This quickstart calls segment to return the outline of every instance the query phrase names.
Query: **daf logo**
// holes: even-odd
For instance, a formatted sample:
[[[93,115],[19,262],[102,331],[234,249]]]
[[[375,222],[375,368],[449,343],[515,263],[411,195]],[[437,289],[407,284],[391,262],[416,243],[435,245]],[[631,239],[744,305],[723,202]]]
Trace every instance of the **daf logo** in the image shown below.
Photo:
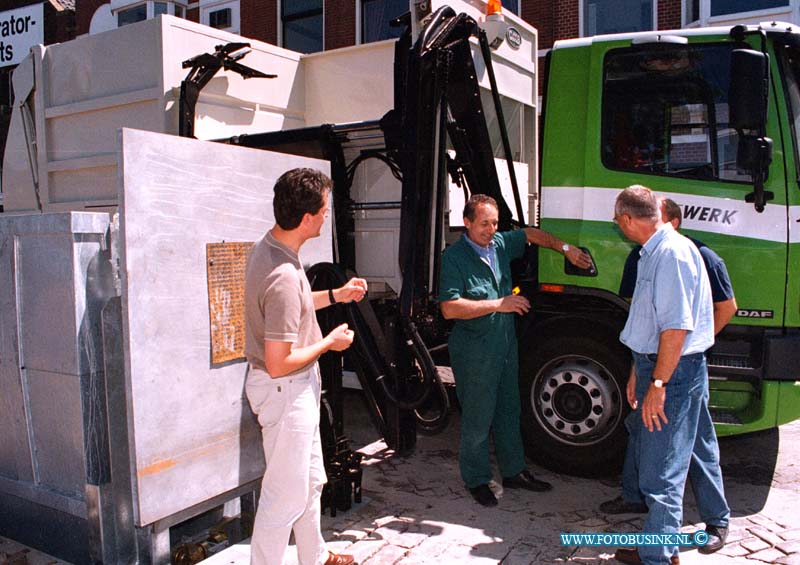
[[[506,32],[506,38],[508,45],[514,49],[519,49],[522,43],[522,37],[520,32],[514,26],[509,26]]]
[[[774,311],[770,310],[741,309],[738,309],[736,315],[737,317],[750,318],[767,318],[771,319],[774,318]]]

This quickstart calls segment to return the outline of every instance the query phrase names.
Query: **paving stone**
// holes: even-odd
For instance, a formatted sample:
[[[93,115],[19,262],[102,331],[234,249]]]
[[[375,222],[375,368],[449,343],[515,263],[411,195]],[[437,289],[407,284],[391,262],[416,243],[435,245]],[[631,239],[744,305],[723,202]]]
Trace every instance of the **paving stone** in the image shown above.
[[[796,553],[800,553],[800,539],[797,539],[784,542],[776,545],[776,547],[785,553],[790,554]]]
[[[349,547],[348,551],[354,556],[356,561],[360,563],[367,563],[369,559],[380,551],[385,546],[389,544],[384,540],[366,539],[358,542]]]
[[[761,514],[754,514],[756,515],[749,516],[748,519],[755,524],[762,526],[771,531],[777,531],[783,529],[783,527],[775,522],[775,521]]]
[[[792,554],[778,559],[775,563],[782,565],[800,565],[800,554]]]
[[[407,555],[407,549],[389,544],[385,544],[378,552],[372,555],[367,559],[362,562],[370,565],[375,564],[386,564],[386,565],[398,563]]]
[[[746,555],[750,553],[750,551],[738,544],[727,544],[717,552],[720,556],[721,555],[732,557],[740,557]]]
[[[346,529],[333,533],[332,536],[331,541],[343,541],[356,542],[366,538],[369,534],[368,532],[362,529]]]
[[[747,556],[747,559],[754,560],[762,561],[768,563],[775,563],[779,559],[785,556],[785,554],[774,548],[768,548],[751,554]]]
[[[502,561],[503,565],[530,565],[538,562],[542,562],[544,558],[540,556],[541,550],[534,546],[526,545],[517,545],[508,553]]]
[[[729,528],[727,540],[728,543],[734,543],[750,537],[751,537],[749,532],[745,526],[741,524],[739,520],[734,520],[729,524]]]
[[[600,553],[607,550],[606,548],[596,547],[589,547],[583,546],[577,548],[569,557],[568,562],[578,562],[582,563],[591,562],[596,562]]]
[[[593,517],[585,520],[578,525],[583,528],[588,529],[585,531],[597,531],[601,528],[608,526],[608,522],[605,520],[597,517]]]
[[[800,539],[800,528],[796,528],[792,529],[786,530],[779,532],[779,536],[785,540],[793,540]]]
[[[759,538],[750,538],[743,541],[739,543],[750,552],[755,552],[760,551],[766,549],[770,547],[770,545]]]
[[[776,546],[784,541],[778,534],[759,526],[748,528],[749,532],[767,543],[771,546]]]

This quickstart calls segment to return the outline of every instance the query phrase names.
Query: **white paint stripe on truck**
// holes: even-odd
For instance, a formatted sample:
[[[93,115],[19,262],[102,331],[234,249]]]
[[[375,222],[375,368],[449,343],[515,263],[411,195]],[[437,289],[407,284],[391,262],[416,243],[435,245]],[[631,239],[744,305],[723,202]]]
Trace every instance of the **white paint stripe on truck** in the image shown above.
[[[756,212],[753,204],[744,202],[744,192],[741,199],[724,198],[658,191],[659,195],[672,199],[681,206],[684,218],[682,226],[687,229],[775,242],[784,242],[787,238],[787,210],[785,206],[768,203],[763,213]],[[600,221],[612,222],[615,200],[620,188],[544,186],[542,190],[541,218]],[[791,243],[800,243],[800,206],[789,206],[788,213]]]

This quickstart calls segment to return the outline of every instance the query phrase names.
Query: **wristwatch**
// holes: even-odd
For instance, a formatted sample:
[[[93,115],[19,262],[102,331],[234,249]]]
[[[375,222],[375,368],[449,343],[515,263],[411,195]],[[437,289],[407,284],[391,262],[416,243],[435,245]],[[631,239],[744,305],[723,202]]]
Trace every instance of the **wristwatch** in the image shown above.
[[[651,382],[655,388],[661,388],[665,387],[667,383],[662,380],[663,379],[658,379],[654,377],[651,377]]]
[[[565,256],[567,254],[571,247],[570,244],[566,243],[563,243],[561,247],[561,250]]]

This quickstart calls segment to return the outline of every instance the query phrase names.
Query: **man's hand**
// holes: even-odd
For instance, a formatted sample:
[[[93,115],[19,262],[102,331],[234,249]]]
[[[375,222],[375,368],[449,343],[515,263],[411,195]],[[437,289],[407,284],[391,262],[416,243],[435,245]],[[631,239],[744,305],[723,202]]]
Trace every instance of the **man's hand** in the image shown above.
[[[592,266],[592,261],[590,255],[574,245],[570,245],[569,249],[564,256],[575,266],[582,269],[587,269]]]
[[[664,412],[666,390],[663,386],[659,388],[651,385],[644,397],[642,407],[642,419],[645,426],[651,433],[655,429],[661,432],[662,426],[662,422],[665,424],[669,422]]]
[[[636,398],[636,379],[635,366],[636,365],[632,364],[629,378],[627,383],[626,390],[626,395],[629,405],[631,406],[632,410],[636,410],[638,406],[638,402]]]
[[[498,300],[497,311],[498,312],[522,314],[527,313],[530,309],[530,303],[528,299],[522,296],[511,294],[513,295],[508,295]]]
[[[354,338],[354,332],[348,328],[348,324],[344,323],[333,329],[326,337],[326,338],[330,343],[328,350],[337,351],[343,351],[350,347]]]
[[[358,302],[362,300],[366,294],[368,287],[367,282],[365,279],[353,277],[346,284],[334,291],[337,302],[349,302],[354,301]]]

